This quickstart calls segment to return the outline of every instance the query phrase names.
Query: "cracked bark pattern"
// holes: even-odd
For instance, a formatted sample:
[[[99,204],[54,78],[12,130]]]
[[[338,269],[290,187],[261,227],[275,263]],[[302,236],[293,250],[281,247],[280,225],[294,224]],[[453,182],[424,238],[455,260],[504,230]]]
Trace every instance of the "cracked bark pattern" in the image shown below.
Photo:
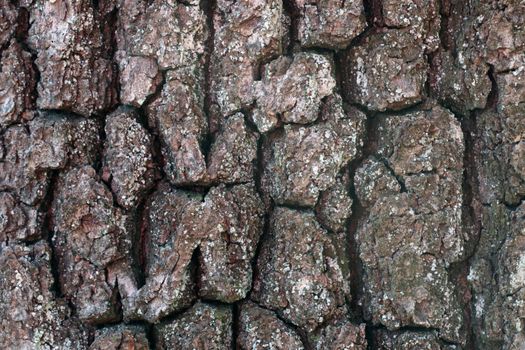
[[[525,29],[525,6],[521,0],[151,0],[0,0],[0,349],[302,349],[333,350],[354,349],[525,350]]]

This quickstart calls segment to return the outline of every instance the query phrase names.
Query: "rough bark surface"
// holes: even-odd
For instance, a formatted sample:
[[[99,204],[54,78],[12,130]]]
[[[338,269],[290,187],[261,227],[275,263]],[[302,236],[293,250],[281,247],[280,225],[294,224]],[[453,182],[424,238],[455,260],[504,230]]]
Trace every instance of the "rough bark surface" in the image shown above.
[[[0,349],[144,350],[148,349],[339,350],[348,349],[525,350],[525,3],[521,0],[25,0],[0,0]]]

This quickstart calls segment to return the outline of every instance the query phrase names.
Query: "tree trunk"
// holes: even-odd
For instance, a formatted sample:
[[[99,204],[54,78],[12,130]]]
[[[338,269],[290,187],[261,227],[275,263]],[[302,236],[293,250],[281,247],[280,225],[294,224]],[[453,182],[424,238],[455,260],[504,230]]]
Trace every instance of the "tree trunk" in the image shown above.
[[[183,0],[0,0],[0,348],[10,349],[525,349],[525,97],[525,4],[518,0]]]

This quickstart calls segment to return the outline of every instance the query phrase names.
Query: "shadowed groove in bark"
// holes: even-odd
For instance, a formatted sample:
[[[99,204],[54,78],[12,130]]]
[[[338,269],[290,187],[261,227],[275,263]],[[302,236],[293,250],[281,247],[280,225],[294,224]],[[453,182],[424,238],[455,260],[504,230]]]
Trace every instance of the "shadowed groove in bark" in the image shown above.
[[[135,218],[135,226],[132,233],[133,235],[131,249],[131,263],[137,282],[137,288],[140,288],[144,286],[146,282],[146,269],[147,249],[146,244],[147,240],[148,222],[148,209],[147,205],[150,201],[152,196],[156,193],[160,180],[155,183],[155,184],[143,197],[141,201],[140,201],[134,214]]]
[[[154,130],[156,135],[158,132],[154,127],[152,131],[152,126],[147,122],[147,109],[150,104],[156,99],[161,97],[162,91],[166,84],[167,70],[160,70],[161,77],[161,81],[156,87],[155,91],[151,95],[147,96],[139,110],[139,114],[141,118],[143,126],[146,127],[152,134]]]
[[[491,82],[491,89],[489,94],[487,98],[487,103],[485,109],[492,110],[496,110],[499,98],[499,93],[497,84],[496,79],[496,75],[494,66],[489,64],[488,76]]]
[[[362,146],[355,158],[349,162],[347,166],[350,186],[348,192],[352,201],[352,214],[347,220],[345,229],[347,258],[349,263],[350,277],[349,286],[350,284],[351,301],[347,301],[350,319],[356,324],[362,323],[366,323],[365,333],[368,344],[368,348],[371,349],[370,340],[369,336],[371,324],[364,320],[363,310],[360,302],[363,292],[363,267],[362,262],[359,256],[359,251],[356,239],[357,230],[362,220],[366,218],[367,211],[360,202],[355,190],[354,178],[356,171],[367,157],[375,152],[376,144],[376,122],[375,113],[372,113],[362,106],[351,103],[347,99],[347,95],[345,92],[348,88],[345,76],[345,69],[348,69],[344,57],[347,52],[364,41],[375,30],[376,24],[374,20],[374,13],[377,0],[364,0],[363,4],[367,24],[365,28],[359,35],[352,39],[350,45],[343,50],[334,52],[334,70],[337,89],[342,97],[344,110],[348,104],[357,109],[365,114],[366,118],[364,122],[364,133],[362,136]]]
[[[160,97],[163,89],[166,84],[166,77],[167,71],[160,71],[161,77],[161,81],[156,88],[155,92],[146,98],[140,109],[136,109],[138,116],[138,120],[151,137],[152,139],[153,157],[153,161],[156,167],[156,171],[158,172],[156,182],[154,186],[155,188],[162,180],[166,179],[166,175],[164,171],[164,166],[166,161],[162,152],[162,146],[159,131],[156,125],[152,125],[148,122],[147,107],[155,100]]]
[[[289,46],[283,49],[286,55],[293,55],[293,54],[298,43],[298,24],[300,15],[299,10],[295,5],[293,0],[283,0],[283,6],[284,12],[288,15],[290,19],[289,36]]]
[[[363,0],[363,4],[367,23],[369,27],[381,27],[385,24],[383,22],[382,7],[382,0]]]
[[[161,148],[161,141],[156,127],[149,124],[146,109],[148,105],[160,95],[165,84],[166,78],[166,71],[162,71],[162,81],[157,87],[156,91],[146,99],[142,106],[138,109],[130,106],[137,116],[137,120],[151,138],[152,154],[154,170],[154,179],[153,184],[146,192],[142,194],[136,208],[132,210],[133,222],[133,230],[131,240],[131,263],[132,269],[137,280],[137,289],[145,285],[145,275],[146,253],[147,249],[145,245],[147,241],[147,223],[148,219],[147,206],[151,199],[158,189],[158,186],[165,180],[166,176],[164,172],[164,159]]]
[[[200,268],[199,260],[201,257],[201,251],[200,246],[197,246],[193,251],[191,257],[190,264],[189,269],[190,267],[190,274],[192,281],[193,279],[194,287],[194,295],[198,297],[199,297],[200,283],[199,285],[201,271]]]
[[[158,349],[155,335],[155,330],[154,326],[148,323],[145,323],[146,333],[146,337],[148,341],[148,343],[151,349]]]
[[[103,16],[100,11],[99,0],[93,0],[92,5],[95,12],[95,15],[99,17],[100,32],[102,33],[103,46],[106,50],[103,51],[101,57],[110,60],[113,68],[112,72],[113,72],[111,79],[111,86],[108,87],[108,90],[112,90],[115,94],[114,98],[113,105],[109,105],[103,110],[94,113],[94,115],[105,118],[105,117],[118,108],[120,101],[120,83],[118,66],[115,61],[115,57],[118,45],[116,37],[117,23],[119,11],[118,6],[114,6],[113,9]]]
[[[478,158],[481,153],[480,146],[481,130],[479,130],[477,123],[477,117],[485,110],[495,110],[497,106],[499,94],[495,76],[494,68],[491,64],[489,67],[488,76],[491,82],[491,88],[484,110],[477,110],[471,112],[468,116],[464,116],[459,118],[464,136],[465,145],[464,168],[464,180],[463,185],[464,203],[463,213],[464,217],[467,221],[466,229],[471,231],[471,239],[466,260],[457,267],[460,278],[464,279],[466,284],[465,289],[469,287],[468,282],[466,281],[471,262],[478,250],[482,232],[482,210],[483,204],[481,200],[479,191],[480,179],[477,166]],[[467,321],[467,327],[468,336],[466,350],[475,349],[477,344],[475,324],[472,319],[475,311],[475,306],[472,302],[471,296],[463,311]]]
[[[208,154],[212,143],[212,137],[215,132],[218,131],[219,121],[213,119],[221,117],[219,116],[212,115],[212,98],[210,89],[212,76],[211,63],[215,49],[215,27],[214,14],[217,8],[217,0],[200,0],[200,6],[206,17],[206,24],[208,28],[208,36],[205,44],[206,50],[204,60],[204,91],[205,95],[204,100],[204,112],[208,121],[208,135],[201,145],[205,158]]]
[[[407,192],[407,190],[404,179],[395,172],[392,168],[390,164],[386,159],[383,158],[379,160],[384,164],[384,165],[391,175],[395,178],[397,182],[400,187],[401,193],[403,193]]]
[[[459,345],[439,338],[439,329],[413,326],[404,326],[394,331],[389,331],[385,326],[381,325],[370,325],[367,326],[367,330],[368,350],[384,349],[384,347],[378,347],[383,344],[378,343],[376,337],[376,333],[380,331],[384,332],[387,334],[396,334],[400,335],[406,332],[414,333],[421,335],[429,335],[434,334],[439,340],[439,345],[444,346],[452,346],[450,347],[455,348]]]
[[[52,207],[54,200],[55,193],[58,181],[59,171],[53,171],[50,176],[48,191],[40,206],[39,212],[44,213],[43,228],[43,236],[47,241],[51,252],[50,263],[50,267],[53,278],[53,283],[51,288],[57,297],[62,297],[63,295],[60,285],[60,271],[58,258],[54,248],[53,239],[54,234],[53,229],[53,211]]]
[[[24,46],[24,49],[29,52],[30,52],[26,43],[27,38],[30,25],[29,11],[23,7],[19,7],[19,11],[17,21],[17,28],[15,34],[15,38],[17,42]],[[12,2],[15,3],[17,2]]]
[[[364,160],[375,152],[375,119],[367,117],[365,127],[365,133],[363,139],[363,147],[358,158],[354,159],[349,165],[350,186],[349,191],[353,202],[352,207],[352,214],[348,221],[347,228],[347,241],[350,258],[350,270],[351,274],[350,285],[352,297],[349,307],[355,322],[364,322],[363,311],[359,301],[361,299],[363,291],[363,269],[362,262],[359,256],[359,251],[357,242],[355,237],[362,220],[366,219],[367,211],[362,205],[356,193],[354,179],[355,174],[357,170],[361,165]]]
[[[463,134],[465,146],[464,161],[463,183],[462,187],[463,191],[463,221],[465,224],[464,228],[470,232],[469,236],[472,241],[469,245],[470,247],[467,251],[467,259],[473,255],[478,242],[481,229],[481,201],[479,195],[479,179],[476,164],[476,154],[480,154],[476,148],[476,141],[479,137],[479,132],[477,128],[476,117],[476,111],[469,115],[459,118]]]
[[[468,238],[466,246],[466,255],[463,260],[453,264],[448,269],[452,279],[458,287],[459,298],[463,303],[463,314],[465,321],[465,331],[467,335],[467,343],[465,349],[474,349],[476,342],[474,325],[472,321],[474,309],[467,279],[472,259],[478,249],[482,227],[481,219],[482,215],[482,204],[479,192],[479,177],[476,156],[480,154],[479,144],[480,132],[477,126],[477,118],[483,111],[496,109],[498,98],[498,92],[493,65],[489,65],[488,76],[492,84],[485,108],[481,110],[475,110],[465,115],[460,115],[453,106],[441,105],[453,112],[461,125],[465,147],[463,162],[463,182],[462,186],[463,200],[462,215],[463,229]],[[444,8],[451,3],[441,1],[441,27],[440,36],[441,46],[446,50],[452,50],[455,56],[454,40],[448,35],[449,15],[450,7]],[[430,69],[437,69],[432,65]]]
[[[240,314],[239,303],[237,302],[232,305],[232,340],[231,349],[234,350],[237,348],[237,339],[239,335],[240,323]]]

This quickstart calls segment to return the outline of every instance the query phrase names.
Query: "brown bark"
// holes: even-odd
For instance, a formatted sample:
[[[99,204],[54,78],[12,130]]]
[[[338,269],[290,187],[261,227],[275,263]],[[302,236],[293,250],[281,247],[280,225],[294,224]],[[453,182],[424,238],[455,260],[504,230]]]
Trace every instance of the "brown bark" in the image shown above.
[[[525,6],[521,0],[148,0],[0,0],[0,349],[525,349],[525,49]]]

